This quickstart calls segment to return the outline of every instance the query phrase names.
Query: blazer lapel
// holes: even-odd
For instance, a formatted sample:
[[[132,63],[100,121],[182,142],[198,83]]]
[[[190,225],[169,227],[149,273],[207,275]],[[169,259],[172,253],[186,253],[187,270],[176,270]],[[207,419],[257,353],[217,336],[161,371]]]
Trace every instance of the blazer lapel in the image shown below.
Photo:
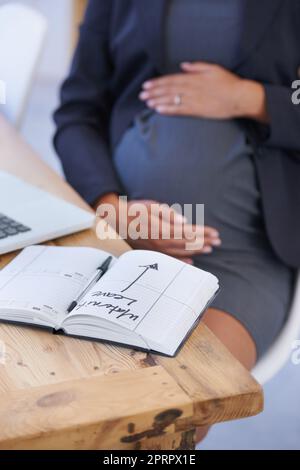
[[[249,56],[256,48],[263,39],[264,35],[268,30],[280,8],[284,0],[246,0],[245,7],[245,17],[244,27],[237,57],[237,63],[235,68],[237,68],[244,64]]]
[[[165,54],[165,42],[164,29],[167,12],[168,3],[173,0],[133,0],[138,16],[138,27],[141,42],[151,59],[153,63],[160,72],[164,72]],[[236,68],[241,66],[255,49],[272,23],[284,0],[246,0],[245,5],[245,21],[244,28],[238,51]]]
[[[164,68],[165,53],[164,28],[164,21],[166,18],[168,0],[134,0],[135,5],[138,16],[138,28],[141,41],[154,64],[158,70],[162,72]]]

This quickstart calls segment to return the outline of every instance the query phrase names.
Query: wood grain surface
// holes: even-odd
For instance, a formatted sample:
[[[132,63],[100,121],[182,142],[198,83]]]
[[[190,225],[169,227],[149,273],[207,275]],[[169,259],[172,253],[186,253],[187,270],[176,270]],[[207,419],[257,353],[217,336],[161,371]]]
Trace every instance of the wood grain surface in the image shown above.
[[[263,406],[263,396],[261,388],[251,376],[203,324],[199,325],[176,358],[167,358],[101,343],[52,335],[42,330],[1,324],[0,329],[0,339],[5,346],[5,361],[0,366],[0,448],[10,448],[134,449],[169,449],[193,447],[194,432],[195,426],[255,415],[261,411]],[[81,207],[90,210],[74,190],[48,167],[0,116],[0,168],[18,176]],[[97,247],[119,255],[130,248],[123,240],[98,240],[93,229],[81,233],[55,240],[51,244],[60,245]],[[17,253],[0,257],[0,267],[5,266]]]

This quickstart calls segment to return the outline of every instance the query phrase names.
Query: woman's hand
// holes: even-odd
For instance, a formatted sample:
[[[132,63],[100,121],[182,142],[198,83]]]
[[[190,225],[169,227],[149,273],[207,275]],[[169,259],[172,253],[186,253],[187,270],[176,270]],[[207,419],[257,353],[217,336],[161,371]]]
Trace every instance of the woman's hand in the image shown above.
[[[215,229],[208,227],[198,227],[194,225],[187,224],[184,217],[165,204],[161,205],[155,201],[143,200],[123,202],[116,194],[112,193],[104,196],[95,204],[95,208],[100,216],[105,217],[106,222],[110,223],[109,217],[103,215],[99,209],[100,204],[110,204],[115,208],[117,226],[116,228],[118,233],[124,233],[124,226],[126,226],[127,238],[128,243],[134,248],[158,251],[169,255],[191,264],[193,262],[192,257],[197,255],[211,253],[214,247],[221,245],[219,234]],[[149,233],[148,239],[139,238],[130,233],[130,224],[137,217],[134,206],[136,204],[143,205],[143,213],[147,214],[144,227],[138,227],[138,233]],[[204,243],[201,248],[196,245],[191,248],[193,242],[204,236]],[[154,205],[160,209],[159,213],[154,213],[152,209]],[[150,238],[154,230],[158,238]],[[171,235],[167,240],[162,236],[166,233]],[[125,218],[120,221],[119,214],[125,214]],[[180,233],[180,239],[178,239],[178,233]]]
[[[257,120],[264,123],[268,122],[264,86],[257,82],[243,79],[220,66],[201,62],[183,63],[181,66],[184,73],[175,74],[153,79],[144,83],[143,90],[140,94],[140,99],[146,102],[147,106],[164,115],[178,115],[199,117],[216,119],[249,118]]]

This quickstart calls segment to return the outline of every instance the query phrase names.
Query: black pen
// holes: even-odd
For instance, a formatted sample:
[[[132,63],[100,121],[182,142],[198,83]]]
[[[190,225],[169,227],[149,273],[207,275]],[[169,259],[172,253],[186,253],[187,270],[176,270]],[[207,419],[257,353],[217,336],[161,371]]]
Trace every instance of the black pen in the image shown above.
[[[99,280],[106,272],[108,269],[111,262],[113,258],[114,257],[110,256],[102,263],[102,265],[97,268],[97,270],[90,280],[87,283],[83,289],[74,301],[72,301],[67,310],[68,314],[69,313],[78,305],[78,303],[84,296]]]

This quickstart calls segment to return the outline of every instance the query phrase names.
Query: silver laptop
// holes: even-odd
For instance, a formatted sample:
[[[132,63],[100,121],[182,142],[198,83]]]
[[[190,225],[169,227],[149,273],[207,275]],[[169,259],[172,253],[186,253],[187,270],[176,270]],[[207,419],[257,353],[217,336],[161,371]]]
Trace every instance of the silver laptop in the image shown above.
[[[94,215],[90,213],[64,201],[9,174],[4,172],[0,172],[0,254],[10,252],[24,247],[30,245],[39,243],[62,236],[73,233],[92,227],[95,219]]]

